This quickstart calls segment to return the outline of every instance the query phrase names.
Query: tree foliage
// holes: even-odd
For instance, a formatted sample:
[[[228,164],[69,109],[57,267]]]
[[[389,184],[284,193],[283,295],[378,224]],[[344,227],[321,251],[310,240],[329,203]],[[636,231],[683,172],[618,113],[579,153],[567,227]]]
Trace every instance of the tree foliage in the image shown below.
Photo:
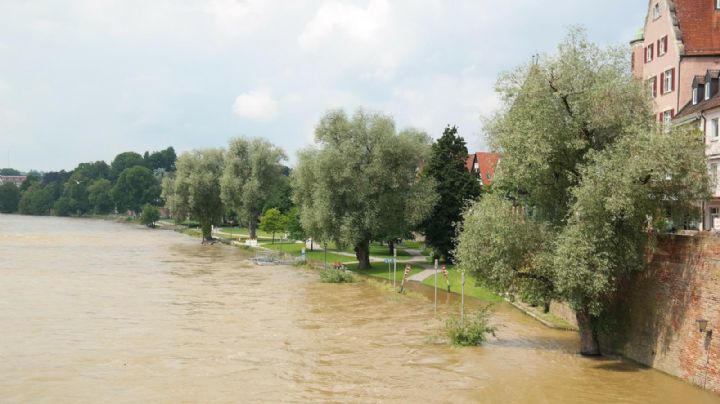
[[[266,232],[272,232],[272,242],[274,245],[275,235],[276,232],[285,231],[287,224],[287,217],[281,213],[279,209],[275,208],[271,208],[266,211],[262,216],[260,220],[260,229]]]
[[[206,149],[184,153],[177,159],[175,176],[168,176],[163,179],[163,197],[171,211],[177,219],[184,219],[189,216],[197,220],[201,226],[203,241],[212,239],[211,229],[213,224],[218,224],[225,210],[220,195],[221,191],[220,182],[224,166],[223,153],[222,149]]]
[[[5,176],[20,176],[21,174],[21,172],[20,171],[13,168],[0,168],[0,175]]]
[[[17,212],[20,199],[21,195],[18,187],[12,183],[5,183],[0,186],[0,213],[12,213]]]
[[[444,131],[442,136],[433,144],[430,158],[425,168],[426,175],[435,179],[437,192],[439,199],[432,212],[424,222],[420,229],[425,236],[426,242],[435,252],[439,256],[449,261],[453,260],[452,253],[455,247],[456,225],[462,221],[462,213],[468,203],[480,195],[480,184],[477,178],[466,169],[466,162],[468,154],[464,139],[457,134],[457,128],[448,126]]]
[[[559,48],[558,53],[501,78],[498,87],[505,108],[486,125],[490,143],[503,154],[493,195],[484,197],[467,211],[457,253],[461,266],[474,272],[489,285],[500,291],[515,290],[568,302],[576,311],[581,333],[581,352],[592,355],[600,352],[597,336],[600,316],[615,296],[619,283],[632,272],[643,268],[643,255],[655,236],[651,225],[666,219],[669,214],[681,220],[692,216],[696,202],[708,196],[708,183],[703,146],[695,132],[677,131],[666,133],[655,126],[644,85],[633,78],[626,67],[626,52],[621,49],[601,49],[587,41],[581,31],[573,30]]]
[[[112,183],[108,179],[101,178],[90,183],[87,188],[88,196],[88,201],[93,212],[97,214],[104,214],[112,212],[115,205],[111,197]]]
[[[142,208],[142,212],[140,218],[140,222],[146,226],[154,228],[156,223],[160,218],[160,213],[158,208],[150,204],[145,204]]]
[[[266,140],[258,138],[253,139],[235,138],[230,141],[229,148],[225,155],[225,166],[221,182],[221,193],[223,203],[236,212],[239,218],[247,224],[251,239],[256,238],[256,231],[259,217],[265,207],[279,202],[284,166],[280,163],[287,158],[283,151]]]
[[[427,157],[431,140],[424,134],[410,130],[397,133],[392,118],[378,113],[370,113],[360,110],[350,117],[340,110],[327,113],[321,120],[316,129],[316,146],[300,151],[298,166],[293,173],[294,199],[300,211],[301,222],[307,233],[317,239],[353,246],[361,269],[369,268],[369,241],[395,236],[400,236],[410,228],[420,223],[430,212],[436,201],[433,180],[426,177],[418,176],[417,170],[420,161]]]
[[[147,203],[157,203],[161,193],[161,189],[160,185],[148,168],[141,166],[133,166],[123,171],[120,175],[116,183],[111,191],[111,197],[117,206],[118,210],[125,210],[140,211],[141,206]]]
[[[21,214],[34,215],[45,215],[49,214],[54,202],[52,191],[49,187],[43,187],[41,183],[37,180],[32,183],[27,190],[23,191],[19,204],[19,211]]]
[[[145,161],[141,155],[135,152],[129,151],[118,154],[113,160],[111,164],[111,179],[114,181],[118,179],[122,172],[129,168],[136,166],[146,166]]]

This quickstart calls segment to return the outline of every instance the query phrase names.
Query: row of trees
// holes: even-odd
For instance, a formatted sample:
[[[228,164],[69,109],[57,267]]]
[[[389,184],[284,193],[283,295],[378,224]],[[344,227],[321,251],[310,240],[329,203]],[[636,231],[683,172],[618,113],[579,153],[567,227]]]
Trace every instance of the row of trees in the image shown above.
[[[135,152],[125,152],[117,155],[110,165],[103,161],[81,163],[74,170],[44,173],[30,172],[26,180],[18,190],[13,184],[4,184],[0,189],[0,212],[9,213],[18,211],[23,214],[38,215],[54,214],[62,216],[90,214],[104,214],[119,210],[139,211],[144,204],[160,205],[160,181],[165,174],[175,170],[175,150],[171,147],[164,150],[151,153],[145,151],[145,157]],[[19,175],[18,170],[4,169],[5,175]]]
[[[412,237],[412,231],[422,231],[433,236],[429,241],[440,255],[451,257],[454,228],[465,203],[479,194],[480,182],[464,169],[468,151],[455,128],[448,128],[439,142],[435,144],[425,133],[410,129],[397,132],[393,119],[385,115],[358,110],[352,117],[339,110],[327,113],[317,126],[314,145],[299,152],[297,168],[291,172],[281,163],[287,158],[283,150],[262,139],[235,138],[231,140],[227,150],[217,149],[197,150],[182,154],[177,161],[177,171],[163,180],[163,197],[177,219],[193,218],[199,222],[204,239],[211,238],[211,226],[233,216],[248,226],[250,237],[255,238],[259,219],[264,212],[262,226],[270,232],[290,230],[294,238],[311,237],[315,240],[353,247],[361,269],[370,267],[369,247],[371,241],[386,241],[392,250],[395,240]]]

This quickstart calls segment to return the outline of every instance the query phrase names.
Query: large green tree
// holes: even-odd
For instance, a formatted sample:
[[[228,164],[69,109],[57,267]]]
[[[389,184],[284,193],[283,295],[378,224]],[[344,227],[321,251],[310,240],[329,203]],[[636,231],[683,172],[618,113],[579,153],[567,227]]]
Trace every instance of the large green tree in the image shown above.
[[[111,164],[110,177],[111,180],[116,181],[119,177],[122,172],[127,169],[136,166],[146,166],[146,162],[141,155],[135,152],[129,151],[118,154],[113,160]]]
[[[449,261],[453,261],[453,251],[455,247],[456,231],[457,224],[461,222],[464,209],[468,203],[480,195],[480,183],[477,178],[467,170],[466,165],[468,153],[464,139],[457,134],[457,128],[448,126],[444,131],[442,136],[433,144],[430,158],[425,168],[425,174],[435,179],[439,199],[432,212],[421,226],[420,230],[425,236],[426,242],[434,250],[436,255]]]
[[[280,163],[287,158],[283,151],[266,140],[259,138],[252,139],[240,138],[230,140],[229,148],[225,154],[225,166],[221,182],[221,194],[223,202],[230,208],[236,212],[239,218],[247,224],[250,238],[255,240],[259,217],[267,206],[277,204],[281,199],[281,192],[288,189],[282,187],[284,165]]]
[[[474,272],[487,284],[499,291],[513,290],[549,299],[566,301],[576,310],[581,339],[581,353],[589,355],[600,354],[598,335],[604,310],[613,299],[620,283],[631,273],[642,269],[644,253],[651,247],[657,225],[670,215],[681,222],[695,211],[696,202],[708,196],[708,183],[703,146],[696,132],[664,132],[655,125],[644,84],[634,79],[626,67],[626,49],[602,49],[587,41],[582,31],[572,30],[555,55],[545,57],[500,79],[498,86],[504,109],[486,125],[490,144],[504,154],[492,195],[485,196],[467,211],[456,254],[461,267]]]
[[[22,194],[19,204],[19,212],[23,214],[32,215],[45,215],[49,214],[54,202],[52,191],[50,187],[45,187],[37,180],[30,185]],[[24,184],[28,182],[27,179]]]
[[[207,149],[184,153],[176,161],[176,173],[172,176],[166,176],[163,180],[163,197],[176,219],[183,219],[191,217],[197,220],[201,226],[203,241],[212,239],[211,229],[213,224],[218,224],[222,218],[224,208],[220,195],[221,191],[220,180],[223,174],[224,160],[224,152],[220,149]]]
[[[0,168],[0,175],[7,176],[20,176],[21,174],[22,173],[18,170],[11,168]]]
[[[396,132],[392,118],[378,113],[370,113],[360,110],[350,117],[340,110],[328,112],[317,126],[315,135],[316,146],[300,151],[298,167],[293,172],[294,199],[298,206],[302,224],[309,235],[320,240],[352,245],[361,269],[369,268],[369,241],[384,238],[391,234],[400,234],[425,219],[437,200],[432,179],[417,174],[420,162],[427,157],[430,147],[430,138],[415,131]]]
[[[5,183],[0,186],[0,213],[13,213],[17,211],[21,195],[18,187],[12,183]]]
[[[161,193],[161,187],[151,170],[143,166],[136,166],[125,169],[120,175],[116,183],[111,191],[111,196],[116,205],[119,210],[131,210],[139,213],[141,207],[147,203],[157,203]]]
[[[101,178],[90,183],[87,188],[88,196],[88,201],[95,214],[104,214],[112,212],[115,205],[111,197],[112,185],[111,181]]]

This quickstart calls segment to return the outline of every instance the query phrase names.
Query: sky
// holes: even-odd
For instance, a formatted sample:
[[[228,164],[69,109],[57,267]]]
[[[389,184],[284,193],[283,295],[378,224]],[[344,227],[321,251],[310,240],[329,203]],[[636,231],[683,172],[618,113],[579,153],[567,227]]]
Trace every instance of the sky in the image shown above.
[[[627,44],[644,22],[647,1],[609,0],[598,2],[571,0],[357,0],[0,0],[0,167],[46,171],[75,168],[80,161],[111,160],[122,151],[153,151],[173,146],[178,153],[198,148],[223,147],[235,136],[265,137],[286,151],[291,166],[298,150],[313,143],[315,125],[329,109],[343,108],[349,113],[361,108],[393,116],[398,130],[413,127],[437,139],[447,125],[456,125],[471,151],[486,150],[481,121],[499,106],[493,87],[499,74],[529,61],[533,54],[552,52],[572,25],[584,25],[591,40],[603,45]]]

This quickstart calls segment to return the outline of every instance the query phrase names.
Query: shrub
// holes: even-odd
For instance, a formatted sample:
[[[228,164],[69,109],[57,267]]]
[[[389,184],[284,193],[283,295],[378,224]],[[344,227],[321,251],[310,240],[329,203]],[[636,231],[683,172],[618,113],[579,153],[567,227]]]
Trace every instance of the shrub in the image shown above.
[[[489,304],[474,314],[466,316],[464,325],[458,317],[452,317],[447,320],[445,327],[451,344],[461,346],[476,346],[482,344],[486,339],[488,333],[495,335],[495,327],[489,325],[488,321],[490,314],[490,307]]]
[[[159,220],[160,216],[158,208],[149,204],[143,206],[141,217],[140,220],[142,224],[146,225],[146,226],[154,228],[155,226],[155,222]]]
[[[325,283],[350,283],[354,282],[354,278],[352,273],[344,270],[328,268],[320,271],[320,280]]]

